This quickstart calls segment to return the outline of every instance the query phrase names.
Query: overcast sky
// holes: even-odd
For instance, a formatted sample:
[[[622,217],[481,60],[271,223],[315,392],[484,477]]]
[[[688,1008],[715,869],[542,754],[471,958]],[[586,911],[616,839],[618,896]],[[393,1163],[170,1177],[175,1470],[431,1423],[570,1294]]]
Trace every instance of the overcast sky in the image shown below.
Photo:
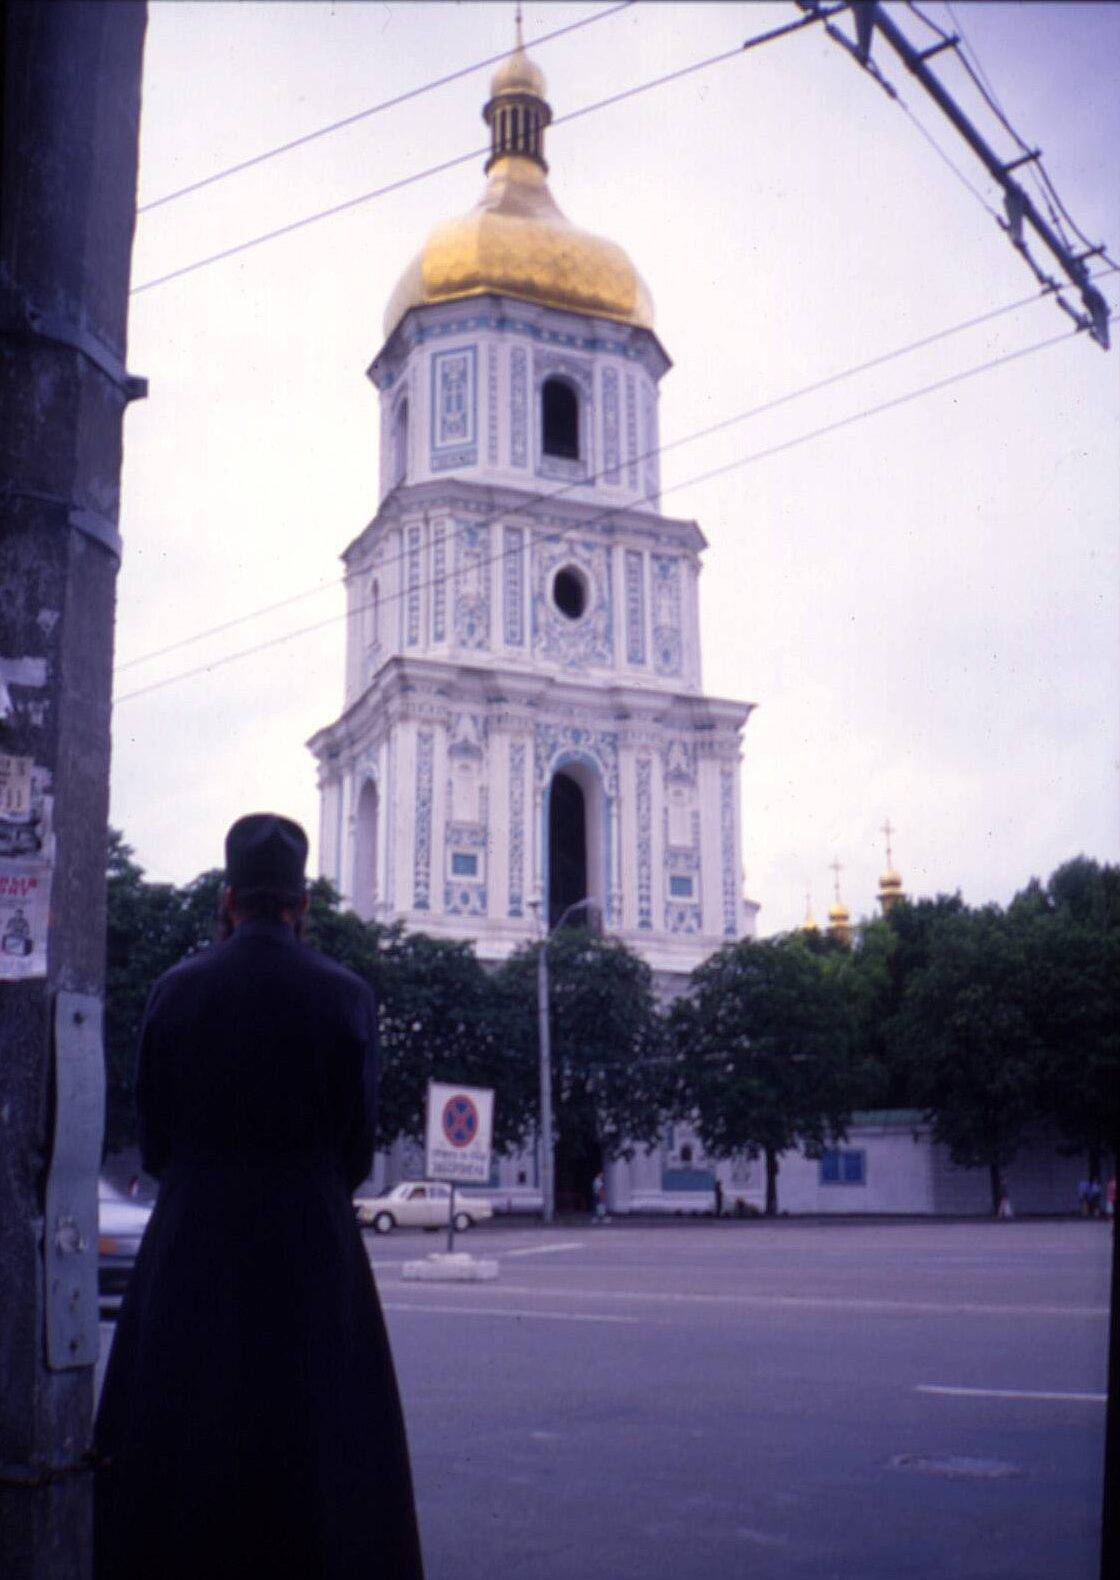
[[[701,587],[705,689],[758,704],[746,730],[743,817],[747,886],[766,934],[800,922],[807,885],[822,918],[839,858],[845,899],[857,917],[873,910],[885,816],[896,825],[895,858],[911,894],[961,890],[969,903],[1000,901],[1075,853],[1118,859],[1118,523],[1120,519],[1120,356],[1079,337],[699,485],[673,485],[1072,327],[1052,302],[1037,303],[665,457],[666,513],[697,519],[709,541]],[[338,555],[376,511],[377,399],[363,372],[380,344],[382,312],[395,280],[435,222],[471,207],[484,184],[481,159],[134,297],[128,363],[152,388],[126,419],[117,664],[326,582],[304,601],[117,675],[111,815],[152,877],[182,881],[219,862],[225,826],[244,810],[273,807],[318,827],[314,768],[303,742],[341,710],[343,646]],[[571,220],[622,243],[649,284],[672,369],[662,383],[662,442],[1032,294],[1032,278],[984,208],[855,62],[816,27],[549,132],[550,185]],[[156,3],[150,4],[141,146],[140,202],[505,48],[512,36],[512,5]],[[954,8],[1006,112],[1046,166],[1078,226],[1120,256],[1120,6],[965,4]],[[488,69],[138,218],[133,284],[482,144]],[[792,4],[639,4],[534,51],[556,115],[719,51],[797,14]],[[874,53],[912,111],[995,210],[994,185],[880,39]],[[322,629],[130,700],[126,694],[318,621]],[[949,55],[933,62],[1003,154],[1012,148]],[[527,39],[604,7],[527,5]],[[890,8],[916,43],[934,39],[907,7]],[[932,0],[925,13],[946,25],[947,7]],[[1101,283],[1120,304],[1120,275]]]

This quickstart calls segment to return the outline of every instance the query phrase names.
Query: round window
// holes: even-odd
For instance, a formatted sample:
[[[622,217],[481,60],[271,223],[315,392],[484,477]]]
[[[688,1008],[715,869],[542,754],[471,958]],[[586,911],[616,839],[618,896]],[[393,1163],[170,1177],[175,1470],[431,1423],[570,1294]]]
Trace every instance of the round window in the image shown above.
[[[557,572],[553,583],[552,592],[553,600],[558,610],[567,618],[574,621],[579,619],[586,610],[588,598],[588,586],[586,578],[580,570],[573,566],[566,566]]]

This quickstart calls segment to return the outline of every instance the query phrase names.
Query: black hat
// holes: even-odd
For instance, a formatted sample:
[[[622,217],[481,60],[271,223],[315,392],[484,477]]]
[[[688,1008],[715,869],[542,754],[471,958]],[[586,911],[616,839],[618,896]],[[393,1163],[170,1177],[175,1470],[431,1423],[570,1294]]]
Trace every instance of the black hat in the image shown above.
[[[256,813],[241,817],[230,827],[225,840],[225,882],[234,891],[267,890],[297,898],[303,895],[305,884],[305,864],[308,851],[308,840],[302,827],[292,820],[273,813]]]

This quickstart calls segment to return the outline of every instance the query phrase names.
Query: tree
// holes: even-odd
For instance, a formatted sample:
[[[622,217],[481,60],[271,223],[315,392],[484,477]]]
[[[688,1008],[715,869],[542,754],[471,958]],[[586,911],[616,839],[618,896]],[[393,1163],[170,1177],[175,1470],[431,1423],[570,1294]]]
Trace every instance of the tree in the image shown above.
[[[1002,1170],[1015,1158],[1025,1128],[1040,1115],[1041,1044],[1028,1009],[1037,954],[1028,924],[991,906],[941,917],[931,931],[928,962],[907,980],[900,1012],[892,1019],[890,1032],[895,1058],[908,1070],[910,1089],[932,1123],[934,1138],[947,1146],[954,1164],[988,1168],[994,1214],[1003,1194]]]
[[[655,1142],[664,1123],[664,1066],[661,1060],[660,1024],[654,1003],[651,971],[643,960],[618,940],[603,938],[581,929],[560,928],[547,942],[550,983],[550,1011],[557,1198],[560,1203],[586,1204],[596,1175],[608,1159],[632,1156],[635,1145]],[[518,949],[495,975],[503,1030],[518,1061],[527,1117],[536,1118],[538,1107],[537,944]]]
[[[1043,1107],[1058,1125],[1068,1149],[1088,1154],[1088,1178],[1099,1182],[1103,1153],[1115,1149],[1120,1135],[1120,870],[1080,857],[1058,868],[1044,887],[1035,880],[1015,898],[1010,909],[1031,932],[1033,964],[1029,980],[1028,1013],[1042,1049],[1041,1087]]]
[[[477,959],[472,944],[434,939],[422,933],[396,933],[383,950],[381,983],[382,1087],[379,1139],[386,1145],[398,1136],[422,1137],[428,1080],[456,1082],[495,1089],[495,1148],[503,1152],[523,1144],[536,1109],[525,1061],[503,1028],[504,997]]]
[[[899,1045],[891,1030],[900,1012],[908,982],[929,963],[932,934],[944,918],[963,914],[965,907],[959,894],[895,903],[887,916],[866,923],[860,930],[856,947],[839,964],[839,973],[847,990],[852,1018],[853,1056],[862,1074],[862,1087],[856,1106],[899,1108],[920,1106],[911,1087],[911,1066],[905,1058],[896,1057]]]
[[[797,935],[761,941],[745,940],[725,946],[692,973],[688,993],[673,1006],[669,1028],[680,1071],[680,1102],[691,1113],[706,1150],[716,1157],[742,1152],[766,1159],[766,1215],[777,1214],[778,1154],[801,1143],[813,1151],[845,1133],[851,1109],[850,1012],[839,975]]]
[[[210,875],[203,875],[183,891],[168,883],[149,883],[121,834],[110,829],[107,865],[107,903],[105,1045],[107,1081],[105,1150],[118,1151],[136,1140],[135,1089],[135,1058],[140,1025],[151,986],[162,973],[213,936],[217,891]]]

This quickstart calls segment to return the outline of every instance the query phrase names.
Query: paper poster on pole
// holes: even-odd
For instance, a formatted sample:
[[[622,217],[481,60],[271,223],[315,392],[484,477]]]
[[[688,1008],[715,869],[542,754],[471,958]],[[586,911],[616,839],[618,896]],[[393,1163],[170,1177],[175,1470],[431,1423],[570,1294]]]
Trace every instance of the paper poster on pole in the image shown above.
[[[490,1178],[494,1090],[431,1082],[428,1084],[425,1175],[430,1179],[486,1185]]]
[[[44,861],[0,860],[0,980],[14,980],[45,976],[47,972],[47,945],[52,868]]]

